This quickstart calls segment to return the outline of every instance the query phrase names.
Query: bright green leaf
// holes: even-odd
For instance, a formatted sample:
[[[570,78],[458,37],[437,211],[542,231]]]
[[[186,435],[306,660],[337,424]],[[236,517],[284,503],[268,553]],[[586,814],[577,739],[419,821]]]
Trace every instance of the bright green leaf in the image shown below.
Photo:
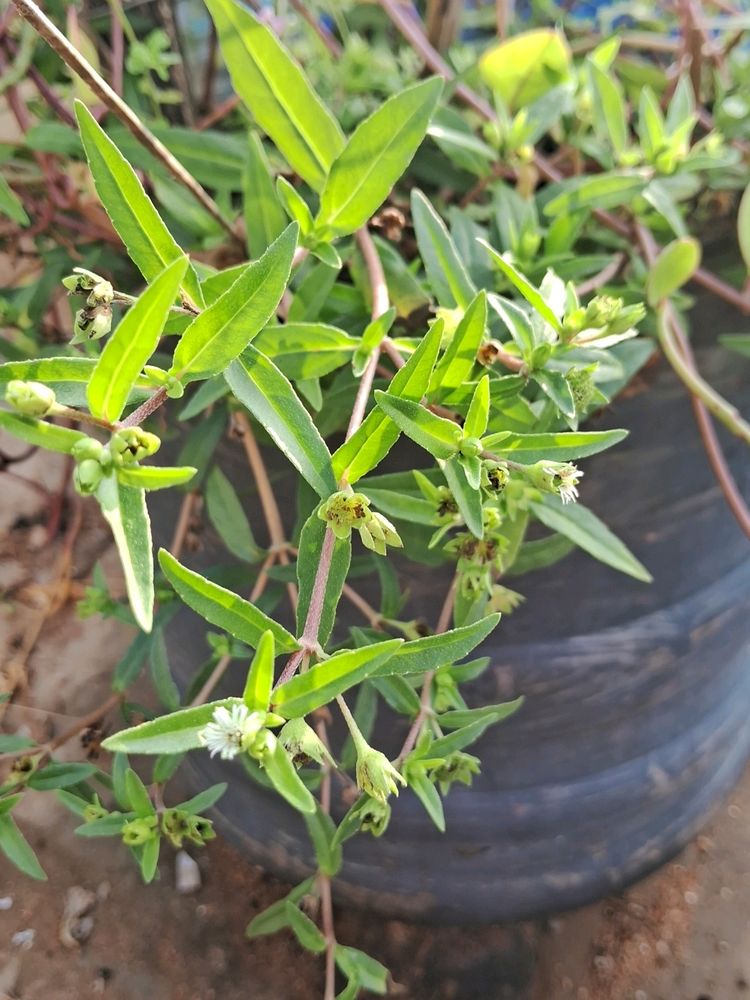
[[[135,487],[147,490],[157,490],[182,485],[188,482],[195,476],[197,469],[191,466],[173,467],[137,466],[118,467],[116,474],[119,482],[127,486]]]
[[[95,494],[104,516],[112,531],[124,573],[129,601],[136,621],[144,632],[150,632],[153,620],[154,580],[150,521],[143,490],[120,483],[114,475],[103,478]]]
[[[175,754],[202,747],[198,734],[211,722],[215,710],[219,707],[231,708],[242,703],[241,698],[228,698],[219,701],[184,709],[118,732],[104,740],[102,745],[108,752],[119,752],[131,754]]]
[[[262,634],[249,669],[243,694],[243,701],[250,711],[266,711],[269,705],[274,676],[274,661],[275,653],[273,633],[269,630]]]
[[[436,458],[447,459],[457,453],[461,430],[453,421],[438,416],[418,403],[411,400],[400,398],[379,390],[374,393],[377,405],[413,440]]]
[[[415,188],[411,195],[412,216],[420,255],[424,264],[430,286],[440,305],[447,308],[459,306],[467,310],[477,291],[468,274],[444,223],[423,193]]]
[[[664,248],[650,267],[646,281],[646,294],[649,305],[655,306],[666,299],[688,281],[701,262],[701,244],[693,237],[684,237],[673,241]]]

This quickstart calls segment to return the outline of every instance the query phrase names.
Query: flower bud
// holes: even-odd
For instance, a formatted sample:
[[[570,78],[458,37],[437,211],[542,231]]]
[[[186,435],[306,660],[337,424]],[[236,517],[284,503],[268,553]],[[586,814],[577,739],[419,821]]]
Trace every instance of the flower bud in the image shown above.
[[[143,844],[152,839],[158,835],[157,828],[158,820],[156,815],[152,816],[137,818],[128,822],[122,827],[121,834],[123,843],[129,846],[138,846]]]
[[[90,292],[86,301],[89,308],[95,309],[99,307],[106,307],[110,306],[114,296],[114,291],[110,282],[103,279],[94,285]]]
[[[73,273],[63,278],[62,283],[67,290],[72,294],[80,295],[90,292],[95,286],[104,281],[102,277],[84,268],[78,267],[73,269]]]
[[[38,417],[47,416],[54,406],[56,401],[55,392],[49,387],[41,383],[33,381],[12,380],[7,384],[5,400],[19,412],[27,416]]]
[[[461,438],[458,443],[460,452],[464,457],[471,458],[478,456],[482,450],[482,445],[479,438],[466,436]]]
[[[83,811],[83,818],[85,823],[90,823],[108,816],[109,812],[106,808],[102,806],[98,796],[95,796],[94,801],[86,805]]]
[[[74,486],[76,490],[80,495],[85,496],[93,494],[100,484],[104,474],[101,464],[95,459],[91,458],[78,462],[74,469],[73,478]]]
[[[157,436],[138,427],[131,427],[117,431],[112,437],[109,446],[114,466],[131,465],[156,453],[161,445],[161,441]]]
[[[77,441],[73,446],[71,450],[71,456],[77,461],[82,461],[88,459],[96,460],[101,464],[106,465],[110,459],[109,453],[103,444],[94,438],[90,437],[86,437]]]
[[[164,811],[161,818],[161,829],[163,833],[170,841],[175,848],[181,848],[184,838],[188,836],[190,831],[189,820],[189,814],[182,810],[175,808],[169,808]]]
[[[506,464],[488,460],[483,463],[481,484],[485,491],[491,494],[501,494],[505,489],[510,479],[510,474]]]
[[[565,376],[573,397],[576,413],[581,414],[586,412],[597,395],[597,391],[593,376],[596,365],[592,365],[584,368],[571,368]]]
[[[184,394],[185,388],[181,381],[174,376],[169,375],[165,383],[166,391],[168,397],[174,399],[180,399]]]
[[[358,748],[358,753],[355,770],[357,786],[372,798],[380,802],[385,802],[390,794],[399,795],[398,783],[405,786],[406,782],[403,777],[393,766],[384,754],[366,744]]]
[[[623,307],[623,302],[622,298],[606,295],[593,297],[586,308],[584,316],[584,327],[605,327],[617,319]]]
[[[327,761],[331,762],[331,757],[323,743],[309,724],[302,718],[296,718],[287,722],[279,732],[278,738],[288,753],[293,762],[298,768],[305,765],[314,760],[321,765]]]
[[[71,341],[71,345],[90,340],[97,340],[109,333],[112,322],[112,311],[110,306],[104,305],[92,308],[86,307],[77,311],[74,324],[74,336]]]
[[[448,756],[440,765],[431,771],[431,779],[440,785],[441,794],[445,795],[455,781],[468,786],[472,784],[473,776],[480,773],[480,760],[474,756],[460,751],[456,751]]]
[[[347,538],[351,533],[352,528],[359,528],[368,518],[370,502],[368,498],[362,494],[347,490],[343,490],[332,494],[318,510],[318,517],[327,523],[337,538]]]
[[[381,555],[386,555],[386,545],[398,548],[403,547],[403,542],[392,523],[380,513],[370,511],[365,524],[361,525],[358,530],[364,546]]]
[[[575,465],[542,460],[524,469],[525,473],[532,484],[544,492],[554,493],[560,496],[563,503],[573,502],[577,499],[578,493],[577,485],[583,474]]]
[[[499,612],[502,614],[511,614],[525,599],[523,595],[499,584],[492,587],[492,591],[490,601],[488,606],[488,610],[494,612]]]
[[[212,821],[202,816],[193,815],[188,817],[187,822],[188,829],[186,837],[198,846],[203,846],[207,841],[215,838],[216,834],[214,830]]]
[[[368,797],[363,803],[359,811],[360,825],[360,830],[371,834],[375,837],[380,837],[385,833],[391,819],[391,807],[387,802]]]

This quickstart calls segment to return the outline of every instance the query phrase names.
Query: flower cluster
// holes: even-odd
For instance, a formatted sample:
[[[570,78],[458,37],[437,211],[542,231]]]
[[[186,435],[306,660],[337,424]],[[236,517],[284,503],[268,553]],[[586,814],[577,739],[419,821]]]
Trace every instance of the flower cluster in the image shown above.
[[[74,326],[74,337],[70,343],[74,344],[89,340],[100,339],[110,331],[112,322],[112,303],[114,296],[114,291],[110,282],[95,273],[79,267],[70,275],[64,278],[62,282],[70,294],[87,296],[85,306],[77,311]]]
[[[228,708],[221,705],[214,710],[212,721],[201,730],[199,737],[201,744],[208,749],[212,757],[218,755],[225,760],[231,760],[243,751],[260,758],[269,747],[269,738],[274,738],[265,728],[266,712],[252,712],[243,704],[238,704]]]
[[[386,555],[386,546],[402,548],[403,543],[392,523],[380,513],[370,509],[370,500],[363,494],[347,489],[332,494],[319,508],[318,517],[328,525],[336,537],[342,539],[350,537],[353,528],[357,530],[364,546],[380,555]]]

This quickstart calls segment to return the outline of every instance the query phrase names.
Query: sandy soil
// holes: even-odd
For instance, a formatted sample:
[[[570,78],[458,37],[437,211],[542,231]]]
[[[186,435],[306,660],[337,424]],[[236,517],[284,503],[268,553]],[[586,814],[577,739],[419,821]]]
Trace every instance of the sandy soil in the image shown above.
[[[49,796],[29,792],[18,815],[49,876],[48,883],[31,883],[0,860],[0,996],[29,1000],[71,1000],[101,996],[114,1000],[280,1000],[311,1000],[321,995],[321,963],[303,953],[287,933],[249,943],[243,929],[252,917],[286,890],[218,840],[197,855],[203,885],[194,895],[176,892],[174,853],[164,851],[156,884],[144,888],[125,850],[116,840],[82,841],[73,835],[74,819]],[[388,964],[394,974],[393,996],[423,1000],[741,1000],[750,993],[750,770],[729,803],[722,807],[709,828],[674,862],[627,892],[576,912],[540,922],[466,930],[415,927],[396,922],[376,924],[365,914],[338,912],[337,926],[342,941],[364,948]],[[77,620],[72,604],[95,560],[107,552],[107,537],[90,505],[82,505],[83,522],[72,555],[70,580],[62,592],[57,581],[65,558],[64,534],[75,512],[63,511],[60,532],[50,541],[45,526],[49,508],[40,492],[4,475],[0,479],[0,690],[13,691],[13,704],[0,722],[8,732],[24,726],[40,739],[59,732],[106,697],[109,671],[130,638],[127,630],[111,622]],[[75,886],[92,893],[89,934],[83,944],[65,943],[60,930],[66,899]],[[55,490],[61,482],[63,462],[45,460],[12,467]],[[65,754],[76,759],[83,751],[74,742]]]

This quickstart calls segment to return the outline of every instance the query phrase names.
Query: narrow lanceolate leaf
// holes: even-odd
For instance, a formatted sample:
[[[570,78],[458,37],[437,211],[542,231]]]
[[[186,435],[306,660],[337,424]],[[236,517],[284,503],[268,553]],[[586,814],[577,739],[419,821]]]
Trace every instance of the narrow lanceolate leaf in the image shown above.
[[[242,705],[242,700],[235,697],[181,710],[122,731],[110,736],[101,744],[110,752],[118,752],[132,754],[165,754],[182,753],[202,746],[199,735],[202,729],[211,722],[215,709],[222,706],[231,709],[234,705]]]
[[[321,197],[320,209],[316,222],[317,228],[340,234],[351,233],[364,224],[386,199],[391,189],[407,168],[423,139],[442,90],[443,82],[437,76],[413,85],[393,96],[358,126],[331,166]]]
[[[393,397],[382,391],[376,391],[375,396],[377,404],[403,432],[437,459],[448,459],[458,451],[458,442],[461,436],[461,431],[454,422],[438,416],[418,403],[410,400]]]
[[[256,652],[249,669],[243,694],[244,703],[252,711],[266,711],[269,705],[274,675],[274,664],[275,650],[273,633],[269,630],[263,633],[257,647]]]
[[[701,257],[701,244],[693,237],[683,237],[673,241],[663,249],[649,270],[646,282],[646,295],[649,305],[655,306],[679,289],[691,276],[700,263]]]
[[[476,362],[477,354],[483,338],[487,322],[487,295],[482,289],[470,302],[432,376],[429,387],[429,393],[431,397],[436,394],[443,396],[458,388],[462,383],[468,379]]]
[[[477,292],[442,219],[421,191],[414,189],[411,196],[412,216],[420,254],[430,286],[440,305],[446,308],[458,306],[466,309]]]
[[[131,392],[144,366],[155,351],[170,310],[176,298],[188,266],[187,258],[182,256],[169,265],[150,285],[127,312],[108,340],[91,377],[87,390],[87,398],[92,415],[114,422],[119,420]]]
[[[594,432],[519,434],[505,431],[487,436],[482,442],[484,449],[503,457],[509,457],[516,461],[528,464],[543,460],[570,461],[590,456],[605,450],[623,440],[628,435],[627,430],[614,430]]]
[[[188,326],[177,345],[170,373],[185,383],[200,378],[208,378],[221,372],[238,356],[267,323],[274,313],[288,282],[293,254],[296,247],[298,228],[294,223],[289,225],[258,261],[252,262],[229,288]]]
[[[267,326],[258,336],[254,342],[256,349],[267,355],[288,378],[294,380],[320,377],[346,364],[360,347],[360,341],[334,326],[318,323],[286,323],[282,325]]]
[[[214,466],[207,478],[204,494],[209,519],[227,548],[233,555],[252,563],[257,561],[261,554],[253,535],[247,516],[239,498],[232,485],[218,466]]]
[[[188,482],[195,476],[197,469],[189,466],[179,467],[165,467],[132,466],[119,468],[116,473],[119,482],[127,486],[136,487],[146,490],[157,490],[182,485]]]
[[[104,478],[97,489],[96,493],[102,512],[112,531],[125,577],[127,591],[131,609],[137,622],[143,631],[150,632],[153,620],[154,580],[150,521],[143,490],[124,485],[112,475]]]
[[[272,709],[287,718],[302,716],[327,703],[362,680],[391,657],[402,643],[402,639],[393,639],[354,650],[349,650],[338,653],[304,673],[296,676],[276,689],[272,698]]]
[[[0,365],[0,387],[13,379],[39,381],[48,386],[55,392],[57,401],[63,405],[79,407],[86,405],[86,386],[98,362],[96,358],[76,357],[53,357],[6,362]],[[143,376],[137,379],[133,398],[137,401],[143,400],[153,385]]]
[[[486,432],[489,415],[490,399],[490,377],[486,374],[479,381],[472,397],[465,421],[463,430],[466,436],[480,438]]]
[[[291,806],[304,814],[313,814],[316,809],[316,801],[301,779],[282,744],[277,741],[272,752],[266,756],[263,763],[265,772],[276,790]]]
[[[513,701],[471,709],[464,709],[450,710],[439,715],[441,728],[455,730],[482,721],[496,722],[508,717],[518,709],[524,699],[520,698]]]
[[[494,262],[510,282],[526,300],[552,328],[558,332],[561,330],[561,324],[559,319],[547,303],[539,290],[529,282],[527,278],[489,244],[483,240],[478,240],[488,252]]]
[[[264,631],[271,631],[279,651],[290,652],[298,648],[297,642],[289,632],[271,619],[251,603],[184,566],[164,549],[160,549],[158,556],[161,567],[172,586],[185,603],[206,620],[229,633],[254,648],[258,646]]]
[[[416,794],[430,818],[440,832],[445,832],[446,827],[442,801],[438,792],[434,785],[425,774],[423,769],[413,768],[409,773],[408,780],[409,788]]]
[[[304,524],[300,536],[297,563],[297,575],[299,591],[297,610],[297,632],[301,635],[304,628],[316,577],[327,527],[326,523],[317,517],[317,507]],[[335,540],[324,596],[317,640],[323,648],[330,637],[334,623],[336,611],[350,565],[352,548],[351,537]]]
[[[255,119],[296,172],[317,191],[321,189],[333,161],[344,146],[344,138],[335,118],[318,97],[300,67],[270,29],[246,8],[232,0],[206,0],[216,28],[222,52],[236,92],[249,108]]]
[[[276,193],[271,171],[260,137],[254,132],[250,132],[248,156],[243,174],[243,207],[246,229],[247,244],[251,257],[256,258],[261,256],[270,245],[281,233],[287,225],[287,218]]]
[[[476,537],[481,538],[483,534],[482,503],[479,491],[471,486],[467,478],[466,472],[457,455],[454,455],[442,464],[443,471],[448,485],[455,499],[467,527]]]
[[[405,642],[386,663],[372,672],[369,677],[403,676],[411,674],[419,674],[453,664],[466,656],[488,637],[500,621],[500,614],[492,614],[468,625],[439,634]]]
[[[22,203],[3,176],[0,174],[0,216],[4,216],[21,225],[28,225],[30,221]]]
[[[170,264],[183,256],[183,252],[177,244],[145,192],[133,169],[82,103],[76,101],[76,112],[84,148],[100,200],[130,256],[147,281],[152,281]],[[191,266],[186,272],[182,285],[183,293],[195,307],[202,307],[203,299],[197,276]]]
[[[293,465],[322,498],[326,498],[337,489],[332,469],[330,453],[307,411],[288,380],[270,360],[250,345],[237,360],[233,362],[225,373],[225,377],[234,394],[264,428]]]
[[[351,485],[378,465],[398,439],[400,430],[381,407],[375,407],[368,415],[359,429],[333,455],[333,465],[335,476],[346,479]],[[400,398],[418,402],[426,392],[440,345],[443,329],[443,321],[436,321],[405,365],[399,370],[391,381],[386,395],[390,398]]]
[[[593,557],[617,570],[644,582],[650,582],[652,577],[645,567],[594,513],[579,504],[563,505],[558,498],[550,496],[531,504],[531,510],[538,519],[549,528],[568,538]]]
[[[81,432],[51,424],[44,421],[0,410],[0,428],[33,445],[49,450],[66,454],[70,452],[75,444],[87,436]]]
[[[46,875],[40,865],[33,850],[26,840],[12,817],[8,814],[0,815],[0,850],[15,867],[32,878],[42,881],[46,880]]]

